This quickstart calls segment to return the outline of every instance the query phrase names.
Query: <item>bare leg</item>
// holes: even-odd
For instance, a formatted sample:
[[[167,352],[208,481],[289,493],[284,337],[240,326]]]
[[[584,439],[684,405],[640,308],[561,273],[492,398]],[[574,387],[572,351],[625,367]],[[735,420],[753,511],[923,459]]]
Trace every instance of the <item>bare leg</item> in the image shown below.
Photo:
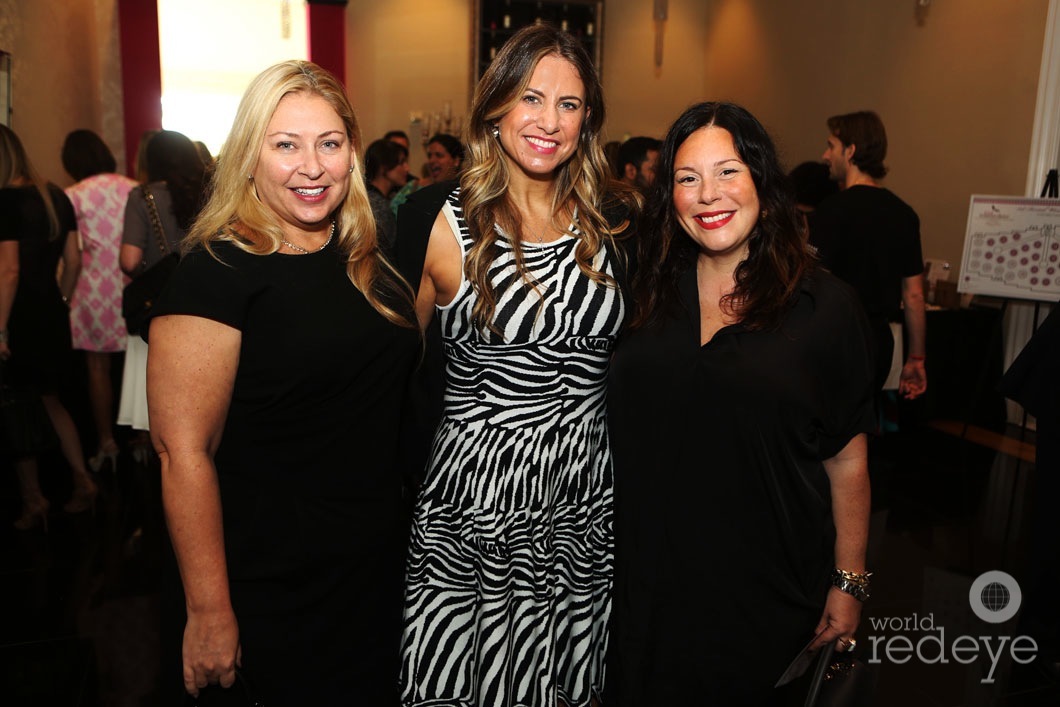
[[[47,531],[47,512],[50,504],[43,495],[39,483],[37,458],[30,456],[17,459],[14,463],[19,483],[22,500],[22,514],[14,523],[15,528],[21,530],[28,530],[41,523]]]
[[[66,509],[72,513],[87,510],[93,503],[98,490],[86,469],[82,448],[77,430],[72,418],[55,394],[41,395],[47,413],[59,438],[61,450],[72,471],[74,492],[70,502],[66,505]]]
[[[85,355],[88,375],[88,388],[93,417],[98,437],[98,452],[109,453],[116,451],[117,446],[114,439],[113,391],[111,381],[111,354],[106,352],[85,351]]]

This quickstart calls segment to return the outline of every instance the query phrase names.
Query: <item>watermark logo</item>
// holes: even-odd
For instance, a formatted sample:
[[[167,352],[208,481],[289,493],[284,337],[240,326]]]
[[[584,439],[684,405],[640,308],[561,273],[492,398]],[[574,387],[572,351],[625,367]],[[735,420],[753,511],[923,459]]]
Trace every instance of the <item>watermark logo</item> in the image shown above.
[[[1033,637],[1025,636],[959,634],[947,640],[945,626],[935,626],[934,613],[923,616],[916,614],[905,617],[869,617],[869,623],[875,634],[868,636],[870,655],[866,662],[877,664],[886,661],[897,664],[904,664],[915,658],[925,664],[974,663],[984,654],[990,663],[989,671],[979,682],[991,685],[1000,660],[1007,652],[1016,663],[1027,664],[1037,658],[1038,646]],[[988,571],[974,580],[969,591],[969,605],[976,617],[989,624],[1001,624],[1015,617],[1022,603],[1022,593],[1018,582],[1009,574],[999,571]]]
[[[973,583],[969,592],[970,607],[977,617],[986,622],[997,624],[1006,622],[1016,615],[1022,602],[1022,594],[1018,583],[1011,575],[997,570],[983,573]]]

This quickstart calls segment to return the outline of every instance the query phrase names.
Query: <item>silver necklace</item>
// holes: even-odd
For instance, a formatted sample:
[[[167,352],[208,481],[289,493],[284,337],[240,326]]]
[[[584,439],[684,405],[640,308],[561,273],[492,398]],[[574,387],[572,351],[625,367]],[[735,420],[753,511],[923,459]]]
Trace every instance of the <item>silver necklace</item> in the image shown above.
[[[330,224],[329,237],[322,246],[312,251],[292,243],[285,239],[282,240],[282,244],[302,254],[308,254],[321,251],[327,247],[331,242],[334,235],[336,224],[334,220]]]

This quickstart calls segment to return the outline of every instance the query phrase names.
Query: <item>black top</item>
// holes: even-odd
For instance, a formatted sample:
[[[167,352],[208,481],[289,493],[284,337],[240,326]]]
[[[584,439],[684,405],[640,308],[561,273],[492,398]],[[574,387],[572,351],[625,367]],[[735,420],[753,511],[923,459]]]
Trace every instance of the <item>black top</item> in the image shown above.
[[[208,318],[241,330],[240,357],[223,437],[215,458],[222,499],[226,551],[233,604],[240,627],[245,667],[257,688],[262,685],[266,704],[338,704],[358,693],[379,704],[394,695],[400,617],[403,521],[400,477],[395,466],[403,389],[419,350],[419,333],[384,320],[351,283],[335,244],[311,255],[251,255],[226,242],[214,245],[218,259],[201,250],[185,255],[153,314],[183,314]]]
[[[851,290],[823,270],[804,280],[798,299],[777,331],[750,331],[739,324],[723,328],[701,347],[695,267],[688,268],[678,281],[680,300],[673,315],[648,328],[631,332],[620,341],[610,369],[608,409],[616,483],[616,579],[610,705],[763,704],[783,670],[810,638],[823,609],[834,545],[829,484],[822,462],[838,453],[856,434],[874,429],[871,356],[864,316]]]
[[[856,184],[825,199],[809,218],[810,241],[817,249],[822,263],[835,275],[854,287],[870,317],[885,317],[893,321],[899,320],[900,314],[902,279],[923,273],[924,265],[921,247],[919,218],[911,207],[887,189]]]
[[[393,252],[396,236],[396,219],[390,207],[389,198],[371,183],[365,183],[369,202],[375,220],[377,231],[377,240],[381,247],[388,252]]]
[[[42,394],[56,392],[60,378],[70,370],[69,356],[72,350],[68,308],[62,300],[56,277],[57,267],[70,232],[77,230],[75,211],[69,199],[61,189],[49,183],[48,189],[60,226],[57,236],[52,238],[44,201],[34,186],[0,188],[0,241],[17,240],[19,244],[19,277],[17,290],[8,321],[9,343],[12,353],[8,375],[15,382],[24,383]]]

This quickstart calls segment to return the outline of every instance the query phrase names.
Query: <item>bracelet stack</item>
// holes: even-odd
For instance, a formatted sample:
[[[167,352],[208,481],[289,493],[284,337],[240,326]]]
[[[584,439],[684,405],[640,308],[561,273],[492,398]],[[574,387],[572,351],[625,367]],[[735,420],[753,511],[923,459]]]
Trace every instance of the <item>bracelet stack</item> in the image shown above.
[[[870,579],[874,573],[870,572],[852,572],[836,568],[832,570],[831,578],[831,582],[833,586],[863,602],[869,598]]]

